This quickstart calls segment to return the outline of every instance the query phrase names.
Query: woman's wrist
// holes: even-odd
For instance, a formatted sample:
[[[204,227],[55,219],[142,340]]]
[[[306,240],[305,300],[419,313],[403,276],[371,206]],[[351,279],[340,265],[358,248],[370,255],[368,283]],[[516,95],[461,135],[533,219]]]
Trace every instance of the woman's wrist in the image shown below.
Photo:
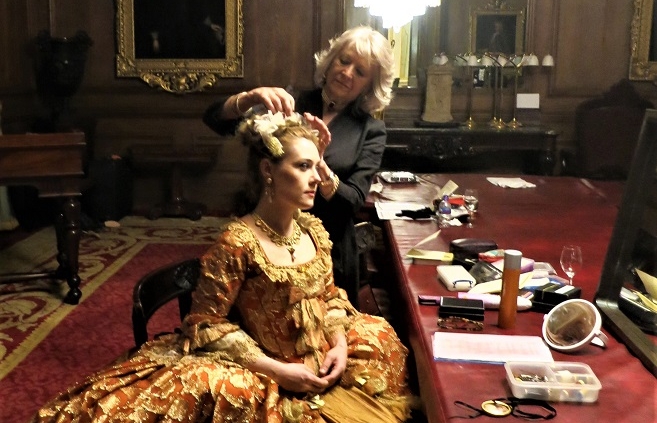
[[[336,332],[331,339],[330,342],[332,348],[347,348],[347,344],[346,337],[344,333],[345,332]]]
[[[234,96],[235,98],[233,104],[233,111],[237,117],[241,117],[248,111],[248,107],[245,111],[242,111],[242,107],[245,105],[240,106],[240,100],[245,96],[249,94],[245,91],[242,92]]]
[[[332,184],[333,183],[333,179],[335,175],[333,171],[329,171],[327,177],[320,182],[320,186],[322,187],[326,187]]]
[[[325,199],[330,200],[334,195],[336,193],[340,183],[339,177],[335,173],[331,171],[328,178],[320,182],[320,193]]]
[[[264,356],[259,358],[254,362],[250,364],[247,368],[252,371],[261,373],[266,375],[272,378],[274,378],[280,374],[282,369],[282,363],[269,357]]]

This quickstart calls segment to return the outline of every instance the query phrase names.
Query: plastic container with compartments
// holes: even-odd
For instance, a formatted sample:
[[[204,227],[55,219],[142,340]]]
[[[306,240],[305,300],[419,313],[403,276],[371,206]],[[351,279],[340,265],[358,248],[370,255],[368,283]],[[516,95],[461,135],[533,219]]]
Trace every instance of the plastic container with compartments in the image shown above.
[[[601,383],[588,365],[576,362],[508,362],[504,365],[506,372],[506,376],[514,396],[518,398],[529,398],[549,401],[580,402],[588,403],[597,401],[598,395],[601,388]]]

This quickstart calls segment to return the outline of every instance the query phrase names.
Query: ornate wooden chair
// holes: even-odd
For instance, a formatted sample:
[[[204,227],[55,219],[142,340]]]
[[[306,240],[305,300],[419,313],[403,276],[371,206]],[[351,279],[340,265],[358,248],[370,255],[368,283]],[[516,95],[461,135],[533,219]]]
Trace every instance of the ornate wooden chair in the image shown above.
[[[369,314],[383,317],[392,323],[393,317],[390,308],[390,298],[386,278],[381,268],[383,257],[381,257],[383,245],[381,230],[371,222],[365,221],[355,225],[359,260],[359,274],[358,307],[360,311]]]
[[[627,79],[623,79],[608,90],[603,96],[585,101],[577,107],[575,121],[576,145],[577,149],[574,156],[567,154],[562,155],[563,174],[598,179],[626,179],[633,156],[644,115],[646,109],[654,107],[651,102],[641,97]]]
[[[177,298],[181,320],[189,313],[191,306],[191,295],[196,285],[200,270],[200,259],[190,259],[162,267],[151,272],[139,280],[133,291],[133,306],[132,315],[133,333],[136,347],[138,348],[149,339],[147,327],[148,322],[152,315],[165,304]]]

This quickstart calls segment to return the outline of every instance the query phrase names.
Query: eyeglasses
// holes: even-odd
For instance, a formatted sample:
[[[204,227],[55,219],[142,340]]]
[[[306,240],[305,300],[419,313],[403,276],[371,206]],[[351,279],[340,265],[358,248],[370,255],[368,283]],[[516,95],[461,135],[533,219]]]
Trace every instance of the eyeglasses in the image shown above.
[[[477,408],[460,400],[454,401],[454,405],[473,411],[473,414],[463,416],[457,415],[450,418],[460,418],[473,419],[483,415],[494,417],[502,417],[510,415],[530,421],[545,420],[553,419],[557,414],[556,410],[549,404],[543,400],[525,399],[511,398],[499,398],[485,401],[481,404],[481,408]]]
[[[456,330],[475,331],[479,331],[483,330],[484,326],[483,322],[471,320],[471,319],[455,316],[449,316],[451,317],[438,318],[437,324],[439,328],[443,329]]]

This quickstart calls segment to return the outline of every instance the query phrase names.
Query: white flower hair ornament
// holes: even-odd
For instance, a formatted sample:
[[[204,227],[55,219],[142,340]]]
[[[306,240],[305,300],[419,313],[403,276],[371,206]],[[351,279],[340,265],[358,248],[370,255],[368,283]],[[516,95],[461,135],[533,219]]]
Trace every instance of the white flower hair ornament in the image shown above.
[[[284,152],[282,144],[275,134],[281,129],[288,127],[300,126],[305,124],[305,120],[301,114],[294,113],[288,117],[281,112],[273,113],[269,110],[267,114],[256,115],[249,119],[249,124],[254,132],[258,133],[262,139],[264,144],[269,152],[276,158],[283,156]]]

